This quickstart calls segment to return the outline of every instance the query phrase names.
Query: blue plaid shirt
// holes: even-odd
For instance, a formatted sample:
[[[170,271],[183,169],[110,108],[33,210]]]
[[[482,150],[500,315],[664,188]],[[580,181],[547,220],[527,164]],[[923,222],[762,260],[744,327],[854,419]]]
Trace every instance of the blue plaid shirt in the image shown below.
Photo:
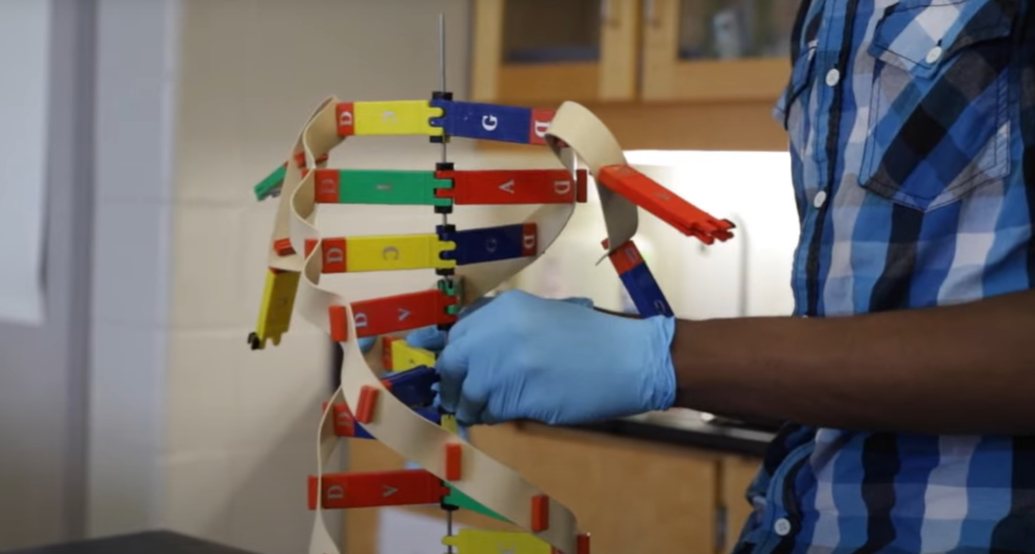
[[[774,114],[788,131],[801,237],[795,256],[792,283],[798,317],[824,317],[951,304],[1032,288],[1035,280],[1035,242],[1031,237],[1035,200],[1035,9],[1025,0],[812,0],[801,7],[792,41],[792,76]],[[787,425],[771,446],[747,499],[756,507],[734,550],[738,553],[848,553],[1035,552],[1035,437],[985,436],[934,436],[861,432]]]

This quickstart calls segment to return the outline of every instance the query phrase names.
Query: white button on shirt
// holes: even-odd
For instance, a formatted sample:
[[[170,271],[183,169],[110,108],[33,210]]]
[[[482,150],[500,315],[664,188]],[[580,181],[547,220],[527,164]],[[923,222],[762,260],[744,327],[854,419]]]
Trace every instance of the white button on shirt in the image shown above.
[[[936,62],[941,56],[944,50],[939,46],[935,46],[928,52],[925,59],[927,63],[932,64]]]
[[[774,526],[774,530],[777,535],[781,536],[785,536],[790,533],[791,529],[791,525],[789,521],[785,518],[780,518],[775,522]]]
[[[840,78],[840,73],[835,67],[827,72],[825,81],[827,85],[833,87],[839,82]]]
[[[813,204],[816,209],[821,208],[824,204],[827,198],[827,194],[824,190],[819,190],[816,194],[813,199]]]

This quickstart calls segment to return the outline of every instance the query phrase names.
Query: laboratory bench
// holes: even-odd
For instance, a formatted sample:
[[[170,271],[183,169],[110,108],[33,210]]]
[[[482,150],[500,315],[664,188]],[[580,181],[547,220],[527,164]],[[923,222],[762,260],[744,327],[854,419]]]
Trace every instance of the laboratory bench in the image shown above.
[[[574,429],[642,440],[732,454],[761,457],[780,426],[778,422],[762,421],[748,422],[719,417],[688,410],[674,410],[667,412],[659,412],[601,422],[570,426]]]

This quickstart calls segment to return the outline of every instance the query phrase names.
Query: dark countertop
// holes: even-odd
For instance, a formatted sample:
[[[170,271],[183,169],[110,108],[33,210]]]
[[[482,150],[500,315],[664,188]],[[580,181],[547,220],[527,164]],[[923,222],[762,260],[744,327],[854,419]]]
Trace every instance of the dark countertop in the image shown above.
[[[167,531],[150,531],[140,533],[72,542],[6,552],[5,554],[254,554],[246,551]]]
[[[668,412],[655,412],[632,417],[597,423],[568,426],[573,429],[610,434],[618,436],[741,455],[762,456],[775,434],[776,428],[772,425],[749,426],[720,419],[707,420],[702,418],[699,413],[686,410],[672,410]]]

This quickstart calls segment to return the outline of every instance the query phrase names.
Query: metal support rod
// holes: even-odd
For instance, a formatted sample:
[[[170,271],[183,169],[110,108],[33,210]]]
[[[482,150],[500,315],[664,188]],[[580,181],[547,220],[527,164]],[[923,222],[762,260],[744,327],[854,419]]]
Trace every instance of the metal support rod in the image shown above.
[[[447,536],[453,536],[453,510],[447,510]],[[452,545],[448,545],[447,550],[450,554],[454,551]]]
[[[439,90],[444,93],[447,92],[446,83],[446,61],[445,18],[443,13],[439,13],[439,68],[440,72],[439,79]],[[442,163],[447,162],[447,137],[443,137],[442,146]]]
[[[439,90],[444,96],[447,91],[446,84],[446,59],[445,18],[444,13],[439,13],[439,73]],[[441,143],[441,163],[448,163],[448,137],[443,135]],[[446,513],[447,536],[453,536],[453,510],[449,509]],[[442,224],[444,227],[448,225],[449,219],[447,213],[442,213]],[[447,554],[453,554],[454,550],[452,545],[447,545]],[[451,276],[445,276],[446,282],[451,282]]]
[[[445,17],[444,13],[439,13],[439,38],[438,42],[439,64],[439,90],[444,96],[447,92],[446,85],[446,32]],[[448,137],[443,135],[441,143],[441,161],[443,164],[448,163]],[[444,228],[449,225],[448,213],[442,213],[442,224]],[[446,276],[446,281],[451,283],[452,279],[451,276]]]

